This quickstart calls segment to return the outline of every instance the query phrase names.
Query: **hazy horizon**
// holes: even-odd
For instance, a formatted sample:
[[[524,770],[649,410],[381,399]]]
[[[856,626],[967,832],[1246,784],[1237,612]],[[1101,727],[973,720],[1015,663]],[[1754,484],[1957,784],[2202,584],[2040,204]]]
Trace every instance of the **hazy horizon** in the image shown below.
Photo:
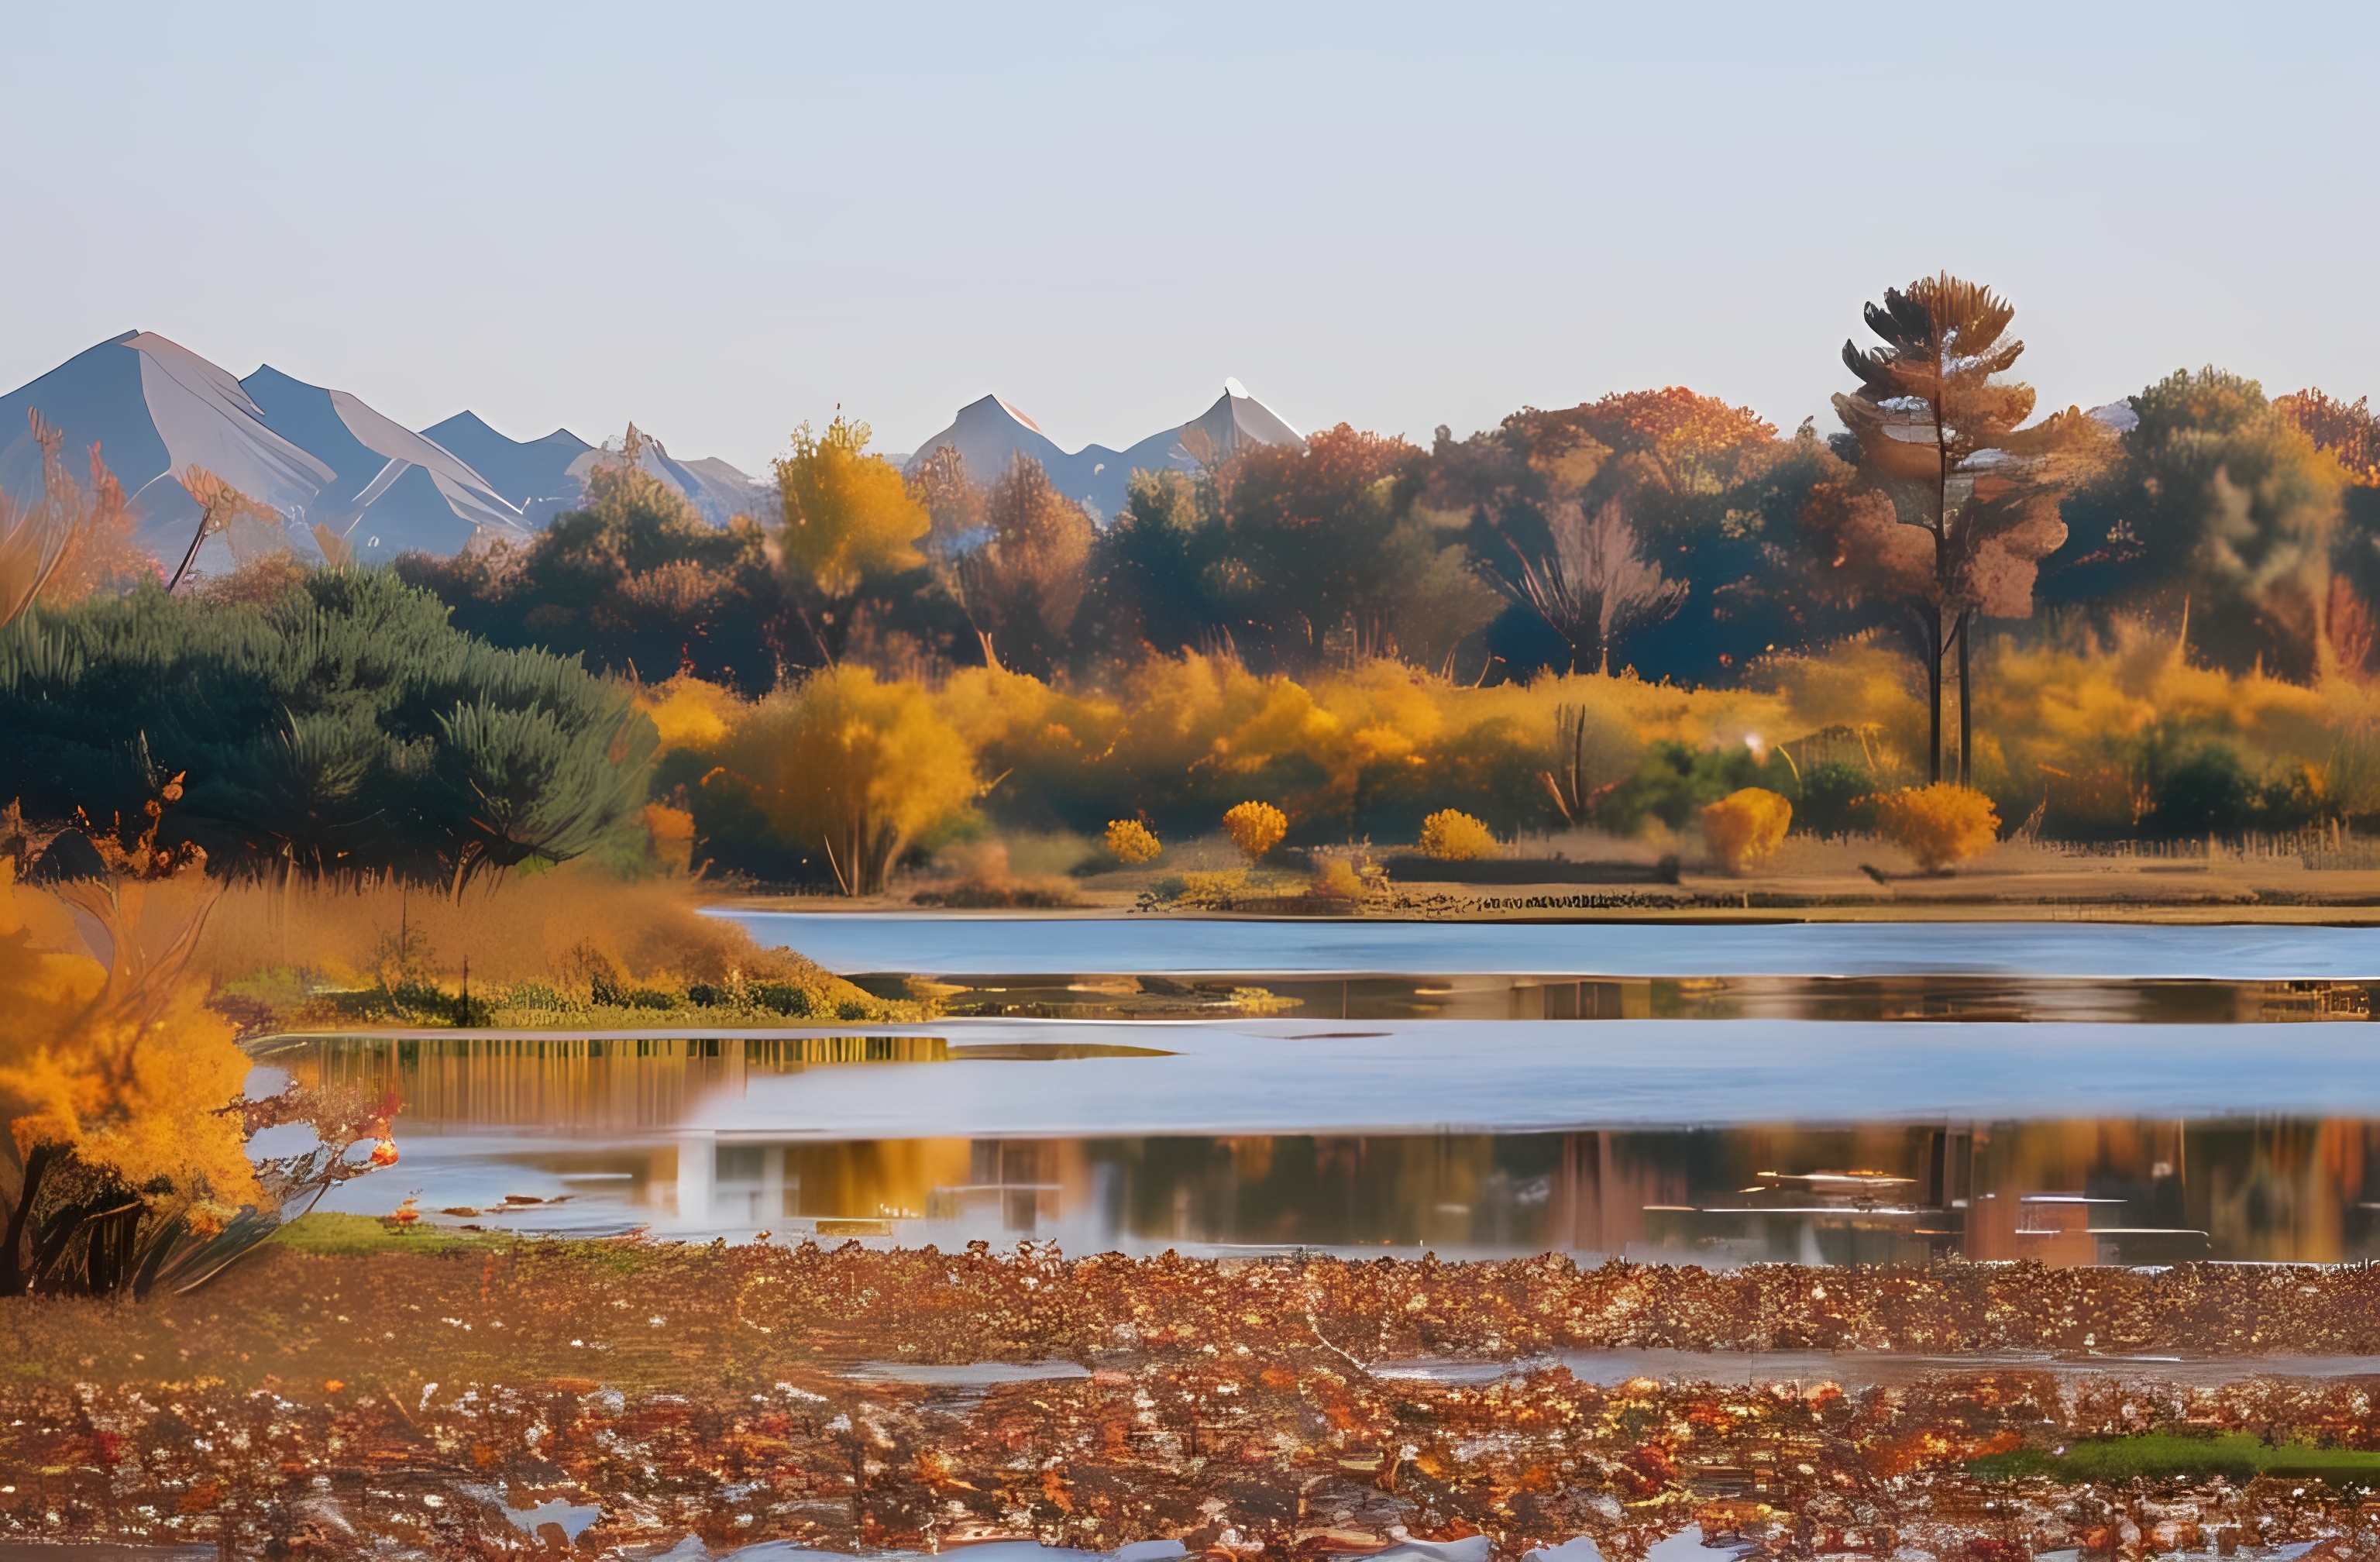
[[[2010,295],[2043,407],[2110,400],[2179,367],[2215,362],[2285,389],[2371,392],[2380,311],[2355,304],[2376,217],[2351,195],[2355,91],[2380,22],[2346,7],[1910,13],[1878,7],[1811,19],[1761,14],[1208,7],[1196,18],[1028,6],[999,12],[650,14],[431,8],[400,30],[361,13],[139,7],[15,17],[0,63],[0,118],[19,148],[18,211],[43,238],[1,255],[0,390],[128,328],[157,331],[244,375],[261,363],[355,394],[412,428],[469,408],[515,438],[564,426],[599,441],[632,417],[679,453],[760,469],[795,423],[845,410],[872,423],[882,449],[913,450],[965,403],[996,391],[1066,447],[1125,445],[1203,410],[1230,374],[1304,429],[1343,421],[1426,441],[1439,421],[1463,433],[1513,410],[1675,382],[1752,407],[1788,430],[1846,384],[1834,352],[1882,287],[1947,266]]]

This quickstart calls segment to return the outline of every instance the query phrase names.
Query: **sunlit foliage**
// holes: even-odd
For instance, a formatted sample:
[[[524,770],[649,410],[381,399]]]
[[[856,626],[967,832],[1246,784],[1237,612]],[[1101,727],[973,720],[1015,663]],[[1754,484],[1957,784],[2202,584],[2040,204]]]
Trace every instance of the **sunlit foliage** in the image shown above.
[[[1117,820],[1110,823],[1104,835],[1104,844],[1111,856],[1127,866],[1136,866],[1154,860],[1163,848],[1157,836],[1139,820]]]
[[[1766,787],[1744,787],[1701,808],[1704,838],[1714,859],[1729,873],[1754,872],[1767,865],[1784,841],[1793,815],[1791,799]]]
[[[1064,662],[1087,583],[1087,567],[1095,531],[1084,507],[1057,492],[1039,463],[1020,451],[990,491],[983,511],[990,535],[956,561],[956,575],[969,616],[981,637],[986,663],[1044,676]]]
[[[1424,818],[1417,841],[1424,855],[1436,860],[1451,861],[1477,860],[1495,857],[1500,847],[1489,827],[1481,820],[1457,810],[1445,808]]]
[[[930,531],[930,516],[890,462],[868,451],[871,432],[867,424],[837,415],[821,433],[803,424],[793,435],[791,452],[774,466],[783,519],[778,540],[784,557],[831,599],[849,597],[868,577],[899,573],[920,567],[925,560],[917,544]]]
[[[820,860],[846,895],[872,895],[911,844],[967,809],[980,789],[969,746],[920,687],[880,681],[867,669],[845,667],[820,672],[759,703],[737,727],[719,754],[719,768],[702,782],[698,814],[715,809],[748,808],[795,853]]]
[[[0,492],[0,627],[30,609],[37,598],[59,604],[78,600],[95,589],[141,573],[129,566],[131,523],[124,492],[93,446],[90,454],[91,490],[87,494],[66,466],[62,433],[42,421],[37,411],[29,411],[30,432],[42,456],[42,492],[37,501],[21,504]]]
[[[1259,860],[1286,835],[1287,819],[1281,810],[1269,803],[1252,800],[1237,804],[1224,813],[1222,822],[1225,832],[1234,846],[1252,862]]]
[[[1877,795],[1870,803],[1880,835],[1907,849],[1926,872],[1940,872],[1981,855],[1996,841],[1999,820],[1990,799],[1979,791],[1938,781],[1923,787],[1903,787]]]

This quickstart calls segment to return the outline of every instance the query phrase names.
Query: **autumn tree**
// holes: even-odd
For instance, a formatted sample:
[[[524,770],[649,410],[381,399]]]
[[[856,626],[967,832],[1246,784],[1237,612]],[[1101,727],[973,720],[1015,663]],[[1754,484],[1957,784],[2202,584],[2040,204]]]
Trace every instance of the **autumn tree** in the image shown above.
[[[229,1021],[205,1006],[207,988],[186,970],[208,901],[200,885],[110,877],[47,894],[18,887],[14,858],[0,860],[0,1294],[146,1292],[159,1286],[183,1290],[208,1278],[277,1228],[285,1211],[308,1207],[328,1184],[395,1159],[385,1119],[395,1106],[287,1096],[270,1102],[244,1102],[241,1087],[251,1068]],[[261,1128],[300,1119],[315,1126],[322,1148],[294,1157],[251,1162],[246,1143]],[[346,1152],[368,1136],[380,1141],[370,1160],[352,1160]],[[97,929],[98,955],[80,929]]]
[[[1211,481],[1171,471],[1135,471],[1128,481],[1126,505],[1094,541],[1082,637],[1122,662],[1153,652],[1162,653],[1209,648],[1224,635],[1218,612],[1209,598],[1206,570],[1222,556],[1220,508]]]
[[[849,630],[851,608],[865,584],[921,568],[927,561],[917,544],[931,531],[931,516],[891,462],[868,451],[872,430],[838,413],[822,433],[804,424],[793,434],[791,453],[773,463],[783,520],[772,539],[795,600],[821,654],[832,663]]]
[[[907,482],[913,494],[928,514],[929,526],[924,551],[938,568],[952,566],[962,552],[978,541],[986,522],[987,493],[969,474],[962,454],[953,446],[943,445],[931,450],[908,474]]]
[[[719,750],[717,767],[701,783],[696,807],[698,829],[710,836],[749,816],[772,834],[795,860],[821,862],[844,895],[876,894],[910,845],[966,810],[978,794],[973,754],[925,690],[911,683],[881,683],[868,668],[843,666],[812,673],[796,687],[770,696],[747,716]]]
[[[1490,430],[1457,442],[1442,428],[1427,462],[1419,507],[1469,516],[1469,544],[1529,622],[1499,626],[1499,654],[1513,660],[1516,675],[1535,665],[1595,667],[1624,640],[1630,665],[1694,681],[1726,677],[1756,653],[1837,638],[1864,626],[1852,612],[1815,601],[1797,578],[1793,520],[1809,488],[1840,473],[1840,464],[1807,429],[1788,440],[1752,409],[1676,385],[1616,394],[1565,409],[1522,409]],[[1609,547],[1622,522],[1633,536],[1619,592],[1548,592],[1554,578],[1574,579],[1562,555],[1584,558],[1589,544],[1616,564],[1622,555]],[[1585,633],[1561,632],[1559,651],[1543,639],[1554,616]],[[1605,597],[1618,609],[1609,637],[1599,635]],[[1544,616],[1542,604],[1569,610]]]
[[[958,557],[955,572],[964,601],[981,638],[987,664],[1045,677],[1064,659],[1075,616],[1082,604],[1095,529],[1082,506],[1057,491],[1038,461],[1019,451],[989,494],[983,511],[989,535]]]
[[[222,537],[237,563],[244,565],[273,553],[288,551],[279,514],[268,505],[253,499],[214,473],[193,463],[178,475],[177,482],[200,508],[188,545],[164,588],[169,594],[178,590],[190,576],[202,549],[209,541]]]
[[[70,604],[103,588],[127,585],[156,570],[134,543],[128,507],[122,486],[103,462],[96,444],[89,451],[90,491],[76,482],[63,457],[63,434],[29,409],[30,433],[42,456],[42,494],[38,500],[21,505],[0,492],[0,626],[11,621],[39,600]]]
[[[1305,670],[1327,660],[1400,655],[1427,668],[1440,666],[1495,615],[1496,594],[1473,568],[1456,525],[1416,511],[1411,500],[1423,453],[1401,439],[1360,432],[1342,424],[1314,435],[1306,445],[1245,446],[1216,470],[1213,489],[1219,529],[1200,585],[1236,642],[1284,671]]]
[[[2275,398],[2274,409],[2318,445],[2335,458],[2356,483],[2380,484],[2380,419],[2370,410],[2367,397],[2359,397],[2351,404],[2332,397],[2320,389],[2312,387]]]
[[[2288,411],[2267,399],[2256,381],[2210,367],[2195,372],[2177,372],[2128,399],[2135,425],[2122,435],[2119,458],[2099,480],[2078,493],[2068,510],[2096,545],[2065,587],[2068,592],[2138,608],[2161,606],[2177,621],[2186,615],[2190,645],[2230,670],[2258,665],[2302,681],[2325,672],[2335,653],[2329,620],[2350,473]]]
[[[810,651],[807,633],[792,622],[758,521],[742,515],[714,526],[676,489],[637,459],[642,436],[631,424],[617,452],[609,451],[586,473],[584,506],[558,517],[530,541],[441,558],[407,553],[392,567],[408,583],[434,592],[453,609],[456,626],[503,646],[547,648],[581,656],[595,670],[659,681],[683,671],[758,696],[775,685],[781,665]]]
[[[2340,526],[2332,549],[2334,572],[2325,620],[2325,636],[2341,670],[2352,674],[2365,669],[2380,639],[2380,617],[2375,617],[2374,604],[2380,604],[2380,417],[2371,412],[2366,397],[2349,403],[2313,387],[2276,398],[2275,409],[2339,463],[2349,481],[2341,498]]]
[[[1640,628],[1675,615],[1687,591],[1686,582],[1664,579],[1659,562],[1642,558],[1637,535],[1621,501],[1615,495],[1590,508],[1574,494],[1553,502],[1544,508],[1550,546],[1536,558],[1519,557],[1515,590],[1570,646],[1569,670],[1609,671],[1612,647]]]
[[[1857,467],[1852,478],[1814,490],[1802,517],[1825,573],[1841,590],[1877,595],[1904,604],[1913,618],[1929,695],[1929,780],[1942,777],[1945,658],[1955,651],[1960,703],[1959,780],[1973,779],[1972,624],[1977,616],[2029,616],[2039,562],[2066,540],[2058,505],[2096,447],[2096,425],[2074,409],[2026,429],[2035,401],[2031,387],[2005,377],[2024,346],[2006,336],[2014,308],[1987,288],[1944,274],[1894,290],[1865,309],[1865,322],[1883,345],[1864,350],[1847,340],[1841,360],[1861,383],[1858,391],[1833,398]]]

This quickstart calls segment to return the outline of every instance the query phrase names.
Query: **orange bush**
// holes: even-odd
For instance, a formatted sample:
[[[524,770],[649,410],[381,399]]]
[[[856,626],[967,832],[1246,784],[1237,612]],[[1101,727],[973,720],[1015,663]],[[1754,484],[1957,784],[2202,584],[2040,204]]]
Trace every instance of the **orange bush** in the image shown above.
[[[1706,844],[1720,866],[1729,873],[1742,873],[1766,866],[1784,840],[1793,813],[1790,800],[1774,791],[1755,787],[1742,788],[1701,809]]]
[[[1225,813],[1223,820],[1225,830],[1238,849],[1252,862],[1259,860],[1284,837],[1287,826],[1287,817],[1280,809],[1269,803],[1257,801],[1245,801],[1234,806]]]
[[[1910,851],[1926,872],[1938,872],[1979,856],[1995,843],[2000,821],[1990,799],[1981,792],[1943,782],[1922,787],[1905,787],[1876,797],[1873,801],[1879,834]]]
[[[1466,860],[1491,858],[1497,855],[1500,847],[1487,823],[1458,810],[1445,809],[1425,817],[1418,842],[1423,854],[1439,860]]]

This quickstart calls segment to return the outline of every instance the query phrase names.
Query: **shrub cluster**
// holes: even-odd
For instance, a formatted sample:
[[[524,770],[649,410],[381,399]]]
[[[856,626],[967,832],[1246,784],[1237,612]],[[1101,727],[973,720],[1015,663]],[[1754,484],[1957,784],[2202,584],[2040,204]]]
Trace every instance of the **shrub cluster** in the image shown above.
[[[1705,840],[1717,862],[1728,873],[1739,873],[1759,870],[1772,860],[1784,839],[1794,813],[1791,801],[1779,794],[1761,787],[1744,787],[1702,808]]]
[[[187,792],[167,815],[168,838],[195,840],[221,865],[252,870],[274,862],[301,873],[383,869],[451,883],[528,863],[562,861],[637,836],[656,733],[621,688],[550,653],[499,650],[453,628],[438,600],[378,571],[296,574],[261,606],[169,596],[152,584],[129,596],[34,610],[0,632],[0,797],[21,799],[28,814],[58,820],[81,808],[103,829],[117,819],[139,824],[171,775],[187,772]]]

